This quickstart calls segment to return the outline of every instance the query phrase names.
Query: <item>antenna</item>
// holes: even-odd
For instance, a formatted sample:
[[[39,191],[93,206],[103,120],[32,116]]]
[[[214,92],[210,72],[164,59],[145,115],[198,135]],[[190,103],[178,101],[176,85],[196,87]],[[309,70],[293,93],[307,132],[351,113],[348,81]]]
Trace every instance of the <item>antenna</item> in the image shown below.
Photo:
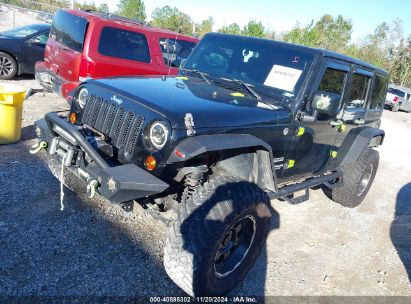
[[[175,41],[173,52],[172,51],[171,57],[173,57],[175,52],[177,48],[177,43],[178,33],[179,35],[178,31],[180,30],[182,23],[182,17],[180,20],[180,22],[178,28],[176,32]],[[171,68],[171,63],[170,56],[169,54],[168,67],[168,71],[167,76],[170,76]],[[179,16],[180,18],[182,16],[180,14]],[[168,50],[167,51],[168,53]]]

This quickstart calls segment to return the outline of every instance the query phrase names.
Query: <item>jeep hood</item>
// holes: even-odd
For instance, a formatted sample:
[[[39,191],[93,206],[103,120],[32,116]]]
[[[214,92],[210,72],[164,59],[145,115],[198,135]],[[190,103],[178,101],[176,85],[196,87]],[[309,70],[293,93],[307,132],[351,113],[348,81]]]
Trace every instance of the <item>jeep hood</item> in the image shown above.
[[[103,87],[111,93],[115,98],[122,97],[140,104],[158,113],[170,122],[173,128],[185,128],[185,117],[188,112],[193,116],[195,128],[211,128],[252,126],[261,125],[270,125],[288,122],[291,118],[291,111],[270,100],[270,105],[240,92],[212,84],[207,84],[201,79],[194,77],[123,77],[119,78],[109,78],[89,81],[88,83],[96,86]]]

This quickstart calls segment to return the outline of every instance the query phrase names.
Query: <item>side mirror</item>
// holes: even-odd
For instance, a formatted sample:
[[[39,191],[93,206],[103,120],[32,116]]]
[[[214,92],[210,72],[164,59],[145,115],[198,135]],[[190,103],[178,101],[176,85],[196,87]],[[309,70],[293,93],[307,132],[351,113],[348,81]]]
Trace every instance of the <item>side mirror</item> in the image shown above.
[[[320,113],[332,116],[337,115],[339,111],[339,108],[341,99],[341,95],[323,91],[318,91],[314,96],[311,104],[311,108],[319,113]]]

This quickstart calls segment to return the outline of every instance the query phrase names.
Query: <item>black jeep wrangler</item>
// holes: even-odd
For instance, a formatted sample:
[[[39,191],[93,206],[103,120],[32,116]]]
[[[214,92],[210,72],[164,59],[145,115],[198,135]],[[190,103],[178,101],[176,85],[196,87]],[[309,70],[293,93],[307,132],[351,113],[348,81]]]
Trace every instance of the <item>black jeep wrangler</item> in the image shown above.
[[[388,80],[386,72],[372,65],[332,52],[268,40],[212,33],[205,36],[185,63],[177,77],[129,77],[92,80],[83,83],[74,93],[70,113],[66,119],[50,112],[37,122],[39,140],[36,151],[43,148],[64,167],[64,184],[76,191],[87,191],[92,196],[97,193],[114,203],[130,206],[135,202],[168,222],[170,226],[164,253],[164,265],[171,279],[189,295],[223,295],[242,280],[257,258],[265,242],[274,210],[270,206],[270,199],[279,199],[294,204],[308,200],[310,187],[322,185],[333,201],[348,207],[356,207],[363,201],[374,179],[379,164],[379,154],[374,148],[382,144],[385,133],[379,129]]]

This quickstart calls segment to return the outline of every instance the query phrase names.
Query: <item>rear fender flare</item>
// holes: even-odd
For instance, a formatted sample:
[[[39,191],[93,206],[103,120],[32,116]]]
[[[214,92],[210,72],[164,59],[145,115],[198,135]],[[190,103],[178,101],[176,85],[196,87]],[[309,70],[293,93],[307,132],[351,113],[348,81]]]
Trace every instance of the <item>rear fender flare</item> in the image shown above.
[[[368,147],[374,147],[378,146],[382,144],[385,136],[385,132],[380,129],[372,127],[363,127],[361,128],[352,129],[345,139],[338,153],[341,157],[338,162],[340,166],[348,164],[353,163],[359,158],[364,150]]]

